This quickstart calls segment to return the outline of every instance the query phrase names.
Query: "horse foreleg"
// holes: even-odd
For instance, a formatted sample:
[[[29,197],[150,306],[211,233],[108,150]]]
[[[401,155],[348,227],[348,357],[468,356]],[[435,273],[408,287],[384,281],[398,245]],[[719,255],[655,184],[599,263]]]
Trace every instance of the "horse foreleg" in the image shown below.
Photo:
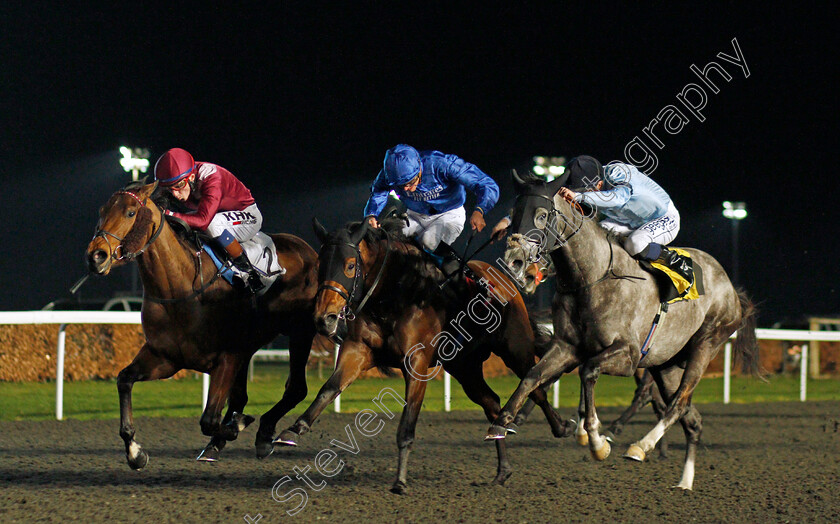
[[[488,430],[484,440],[505,439],[506,428],[513,420],[530,394],[540,386],[551,381],[577,366],[579,362],[573,352],[571,346],[557,340],[555,346],[534,366],[529,370],[494,422]]]
[[[313,343],[312,332],[291,336],[289,345],[290,359],[289,373],[282,398],[268,411],[260,417],[260,426],[255,439],[256,457],[264,458],[271,454],[273,450],[272,443],[277,422],[289,411],[305,399],[307,394],[306,367]]]
[[[221,451],[228,441],[235,440],[240,432],[253,422],[254,418],[243,413],[248,400],[247,389],[248,366],[243,364],[239,367],[228,401],[228,408],[221,424],[224,429],[224,436],[221,432],[214,435],[199,455],[196,460],[209,462],[218,460]]]
[[[604,460],[610,455],[611,447],[606,438],[599,433],[600,423],[596,413],[594,391],[597,380],[602,371],[614,375],[629,375],[633,373],[634,367],[626,345],[622,342],[617,342],[583,364],[579,370],[585,405],[585,415],[584,428],[587,432],[589,448],[592,455],[596,460]]]
[[[397,494],[404,494],[407,490],[407,470],[408,458],[414,441],[416,424],[426,389],[427,381],[414,378],[414,372],[420,376],[426,375],[428,368],[428,358],[419,351],[412,355],[411,369],[413,373],[409,373],[406,369],[403,369],[406,385],[406,401],[399,424],[397,435],[397,443],[399,451],[397,477],[390,491]]]
[[[125,443],[127,462],[132,469],[138,470],[144,467],[148,462],[148,455],[134,439],[135,433],[132,408],[132,390],[134,382],[161,379],[171,376],[180,369],[168,360],[154,354],[145,343],[130,365],[120,371],[117,380],[117,387],[119,395],[121,421],[120,422],[120,435]]]
[[[273,441],[273,445],[290,446],[295,446],[300,436],[308,432],[312,424],[326,407],[332,401],[363,372],[372,367],[372,361],[370,350],[365,344],[354,341],[346,341],[339,349],[339,355],[337,364],[333,373],[319,391],[315,399],[308,409],[300,416],[294,424],[284,431]]]
[[[533,410],[537,405],[535,401],[529,396],[524,404],[517,414],[509,428],[510,430],[512,426],[519,426],[525,423]],[[545,383],[540,388],[547,394],[550,387],[551,387],[551,383]]]

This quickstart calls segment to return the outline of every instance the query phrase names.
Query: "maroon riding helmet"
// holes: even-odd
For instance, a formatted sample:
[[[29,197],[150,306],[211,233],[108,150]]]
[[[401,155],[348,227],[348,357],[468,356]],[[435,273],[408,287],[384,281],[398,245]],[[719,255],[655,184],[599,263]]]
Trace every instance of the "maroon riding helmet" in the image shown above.
[[[161,186],[171,186],[190,175],[195,167],[195,162],[191,154],[185,150],[180,148],[172,148],[165,153],[157,160],[154,171],[156,178]]]

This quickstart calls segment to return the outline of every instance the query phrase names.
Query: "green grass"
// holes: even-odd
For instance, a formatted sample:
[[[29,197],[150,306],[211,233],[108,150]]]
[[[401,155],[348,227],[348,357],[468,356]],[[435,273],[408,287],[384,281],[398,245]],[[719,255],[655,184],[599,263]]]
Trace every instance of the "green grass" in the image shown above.
[[[201,379],[182,379],[138,383],[134,385],[133,404],[135,416],[164,417],[199,417],[201,409]],[[18,383],[0,382],[0,420],[51,420],[55,418],[55,383]],[[120,417],[115,380],[96,381],[66,382],[64,386],[64,417],[75,419],[114,419]],[[799,399],[799,378],[791,376],[772,376],[767,384],[755,379],[733,377],[731,385],[731,401],[737,403],[794,401]],[[248,384],[249,401],[247,412],[256,415],[266,411],[281,397],[288,369],[286,364],[262,363],[256,366],[254,381]],[[341,397],[342,411],[353,412],[372,406],[372,400],[382,388],[389,387],[404,395],[404,384],[401,378],[357,380]],[[634,385],[633,379],[602,376],[595,391],[598,406],[620,406],[628,404],[633,395]],[[840,381],[833,379],[808,381],[808,400],[840,400]],[[695,403],[722,403],[723,378],[706,378],[700,382],[694,396]],[[573,408],[578,404],[579,382],[575,374],[563,378],[560,383],[561,408]],[[443,411],[443,380],[434,380],[429,382],[423,409]],[[314,398],[331,370],[325,369],[323,379],[318,379],[316,371],[310,371],[308,376],[309,392],[306,400],[293,410],[293,414],[301,413]],[[488,378],[489,385],[505,400],[516,388],[518,380],[513,377]],[[477,406],[467,399],[459,384],[452,380],[452,410],[478,410]]]

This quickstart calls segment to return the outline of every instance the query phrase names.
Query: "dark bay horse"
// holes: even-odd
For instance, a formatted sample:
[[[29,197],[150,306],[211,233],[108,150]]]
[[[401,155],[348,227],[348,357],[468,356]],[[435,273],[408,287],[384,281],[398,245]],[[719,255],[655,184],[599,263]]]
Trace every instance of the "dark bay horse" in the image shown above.
[[[138,470],[148,463],[148,455],[135,440],[131,400],[132,387],[135,382],[167,378],[184,368],[211,374],[208,402],[200,420],[201,432],[213,438],[198,459],[215,460],[227,441],[235,439],[241,430],[254,419],[242,414],[247,401],[246,385],[248,361],[257,350],[281,333],[290,337],[290,373],[282,399],[261,418],[256,440],[257,456],[266,456],[271,452],[273,435],[277,420],[306,397],[305,366],[315,334],[312,314],[317,286],[317,254],[305,241],[288,234],[271,235],[278,259],[286,271],[253,306],[250,294],[234,288],[218,277],[216,268],[208,255],[179,237],[164,218],[162,209],[151,199],[158,183],[145,185],[138,183],[114,193],[100,210],[96,232],[87,249],[86,257],[90,272],[105,275],[114,267],[137,260],[144,291],[141,319],[146,341],[132,362],[119,373],[117,380],[121,415],[120,434],[125,443],[128,465]],[[223,420],[220,413],[227,402],[228,409]]]
[[[351,318],[342,342],[335,371],[319,392],[316,399],[301,417],[274,442],[280,445],[296,445],[300,436],[308,432],[314,421],[328,404],[363,372],[373,367],[402,369],[405,380],[404,408],[397,432],[399,455],[397,477],[392,487],[394,493],[404,493],[407,488],[407,464],[427,383],[437,373],[428,371],[439,364],[459,381],[468,397],[483,408],[488,420],[495,420],[500,410],[499,398],[483,378],[482,363],[494,351],[518,376],[523,377],[535,365],[533,335],[524,303],[512,283],[497,270],[482,262],[470,262],[470,268],[493,289],[494,298],[483,298],[460,288],[451,294],[440,291],[441,273],[417,247],[399,236],[399,224],[394,227],[383,221],[378,229],[356,223],[329,234],[316,221],[316,231],[323,244],[320,253],[319,292],[315,309],[315,321],[321,334],[332,336],[338,333],[344,317]],[[571,435],[571,424],[563,421],[550,406],[543,391],[539,389],[531,395],[545,414],[556,438]],[[505,446],[497,447],[498,467],[493,484],[503,484],[512,473]]]
[[[551,348],[522,381],[488,432],[487,439],[501,439],[530,392],[578,366],[585,402],[585,426],[592,455],[601,461],[611,452],[609,444],[599,432],[600,424],[595,409],[594,386],[600,373],[629,377],[640,367],[649,369],[667,405],[664,416],[645,437],[630,446],[625,457],[642,462],[669,427],[679,420],[685,432],[687,444],[685,464],[679,488],[692,490],[696,449],[702,429],[700,414],[691,403],[692,394],[709,362],[737,329],[737,338],[733,344],[734,354],[752,374],[759,375],[753,304],[742,291],[736,291],[720,264],[707,253],[694,249],[687,249],[695,263],[703,268],[705,294],[696,299],[674,303],[658,328],[654,342],[643,359],[641,351],[660,305],[660,291],[655,278],[624,250],[616,239],[578,209],[555,195],[565,181],[562,177],[551,183],[520,179],[514,172],[514,182],[518,193],[510,228],[515,234],[509,239],[505,259],[513,273],[521,272],[525,265],[538,259],[550,236],[557,237],[556,248],[550,254],[557,273],[555,294],[552,306],[554,334]]]

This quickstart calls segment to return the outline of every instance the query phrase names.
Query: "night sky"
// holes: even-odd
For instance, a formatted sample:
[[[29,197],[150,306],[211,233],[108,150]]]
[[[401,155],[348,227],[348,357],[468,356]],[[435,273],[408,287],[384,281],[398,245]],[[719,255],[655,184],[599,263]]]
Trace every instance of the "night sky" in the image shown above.
[[[105,10],[77,9],[61,3],[46,9],[5,1],[0,8],[0,170],[2,178],[2,310],[39,309],[52,300],[69,296],[68,289],[86,271],[82,255],[95,227],[98,206],[130,178],[119,165],[118,146],[147,147],[154,160],[169,147],[184,147],[198,159],[226,166],[250,187],[264,215],[266,232],[289,232],[315,243],[309,222],[315,213],[330,229],[360,216],[385,150],[399,142],[456,154],[482,168],[500,183],[503,197],[488,218],[489,227],[506,212],[513,197],[509,169],[528,166],[533,155],[593,155],[605,162],[624,157],[625,146],[637,137],[655,153],[659,165],[652,175],[670,194],[682,215],[682,229],[674,244],[704,249],[732,269],[731,224],[721,214],[721,201],[746,201],[750,215],[740,225],[740,282],[761,306],[760,325],[802,315],[840,315],[837,263],[840,210],[834,153],[837,149],[837,43],[836,16],[811,5],[788,12],[764,4],[674,5],[658,2],[642,7],[611,3],[597,8],[574,8],[528,3],[524,7],[453,9],[452,4],[352,3],[352,7],[206,8],[195,11],[116,2]],[[130,287],[130,270],[117,270],[108,277],[93,279],[82,290],[82,298],[105,297]],[[668,104],[679,108],[689,119],[675,135],[655,127],[661,149],[643,131]],[[693,82],[708,96],[700,117],[689,112],[676,96]],[[709,75],[720,91],[715,94],[689,70],[716,61],[732,78]],[[732,39],[736,38],[750,75],[717,54],[736,55]],[[479,257],[491,261],[497,251]]]

